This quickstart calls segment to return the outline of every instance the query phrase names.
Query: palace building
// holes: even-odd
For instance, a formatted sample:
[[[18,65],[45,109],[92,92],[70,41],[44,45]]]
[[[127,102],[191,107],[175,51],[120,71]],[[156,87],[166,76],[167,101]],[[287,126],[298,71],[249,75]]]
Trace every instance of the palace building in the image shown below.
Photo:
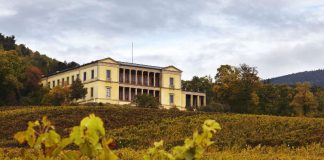
[[[180,109],[184,109],[190,106],[202,106],[206,105],[206,94],[204,93],[183,91],[181,88],[181,77],[182,71],[173,66],[161,67],[146,65],[124,62],[117,61],[111,58],[106,58],[82,65],[78,67],[62,71],[47,75],[42,78],[42,85],[51,88],[58,86],[71,85],[75,79],[79,78],[88,92],[85,98],[77,101],[80,103],[86,103],[90,102],[118,104],[130,104],[136,95],[143,94],[148,94],[158,98],[162,106],[166,108],[176,107]]]

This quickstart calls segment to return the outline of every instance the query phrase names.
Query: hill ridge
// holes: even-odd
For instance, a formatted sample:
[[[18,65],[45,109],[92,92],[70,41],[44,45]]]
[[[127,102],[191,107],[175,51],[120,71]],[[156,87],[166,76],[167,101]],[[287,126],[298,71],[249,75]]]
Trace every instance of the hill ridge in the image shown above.
[[[281,84],[294,85],[297,83],[304,82],[308,82],[312,84],[314,86],[320,87],[324,87],[324,69],[316,69],[318,70],[306,71],[294,73],[289,74],[281,76],[268,79],[264,80],[267,82],[274,84]]]

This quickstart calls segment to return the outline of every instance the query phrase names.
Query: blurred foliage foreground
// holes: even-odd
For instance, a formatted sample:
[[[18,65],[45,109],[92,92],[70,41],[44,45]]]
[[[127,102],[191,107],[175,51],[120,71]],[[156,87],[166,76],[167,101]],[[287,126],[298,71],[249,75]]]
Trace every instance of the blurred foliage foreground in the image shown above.
[[[116,160],[120,158],[110,149],[113,144],[113,140],[106,135],[103,121],[98,117],[93,114],[91,114],[82,120],[79,126],[72,127],[72,130],[67,138],[63,138],[56,132],[54,127],[47,117],[43,117],[41,121],[28,122],[28,128],[24,131],[19,132],[14,135],[14,138],[20,143],[27,143],[30,148],[30,152],[26,152],[20,157],[23,159],[40,159],[44,160],[59,159],[75,160],[76,159],[87,159],[110,160]],[[202,132],[195,131],[192,138],[187,138],[182,146],[176,146],[168,151],[163,148],[163,140],[154,143],[154,147],[148,149],[143,158],[146,160],[154,160],[159,159],[164,160],[179,160],[202,159],[205,149],[213,143],[211,139],[216,131],[221,129],[220,125],[213,120],[206,120],[202,126]],[[67,150],[66,148],[71,145],[78,146],[78,150]]]

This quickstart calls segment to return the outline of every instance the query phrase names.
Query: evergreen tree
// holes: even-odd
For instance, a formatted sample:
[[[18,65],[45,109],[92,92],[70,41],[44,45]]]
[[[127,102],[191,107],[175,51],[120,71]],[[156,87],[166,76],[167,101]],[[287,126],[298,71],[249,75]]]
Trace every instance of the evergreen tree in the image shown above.
[[[71,91],[70,95],[70,99],[73,100],[77,100],[85,97],[87,93],[87,91],[84,87],[81,81],[79,80],[81,79],[75,79],[77,80],[73,82],[70,88]]]

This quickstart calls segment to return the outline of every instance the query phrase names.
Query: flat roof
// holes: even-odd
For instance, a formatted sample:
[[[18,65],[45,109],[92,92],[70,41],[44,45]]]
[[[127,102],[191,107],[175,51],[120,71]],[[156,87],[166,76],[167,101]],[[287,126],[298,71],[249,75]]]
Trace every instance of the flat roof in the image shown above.
[[[123,62],[119,61],[117,62],[121,65],[130,66],[139,67],[148,68],[161,70],[162,69],[166,67],[163,67],[149,65],[139,64],[127,62]]]

